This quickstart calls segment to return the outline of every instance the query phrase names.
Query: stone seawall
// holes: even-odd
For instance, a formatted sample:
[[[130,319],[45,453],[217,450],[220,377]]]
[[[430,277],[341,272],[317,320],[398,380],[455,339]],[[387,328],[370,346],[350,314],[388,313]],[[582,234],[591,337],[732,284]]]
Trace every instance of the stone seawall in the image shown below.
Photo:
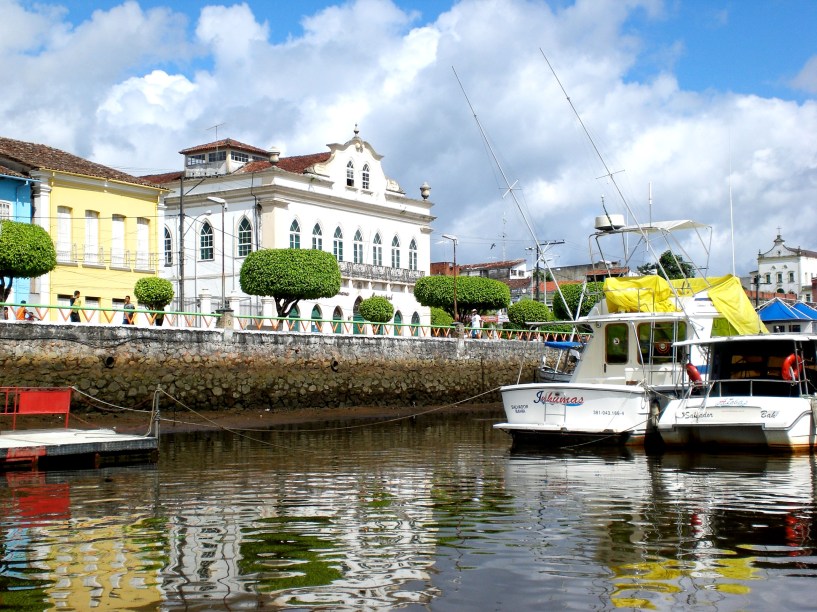
[[[252,408],[280,411],[311,407],[442,405],[473,398],[469,403],[486,403],[500,400],[498,391],[479,395],[518,380],[531,381],[542,343],[524,341],[410,338],[382,336],[338,336],[317,334],[219,330],[181,330],[154,328],[0,322],[0,386],[74,386],[83,392],[117,406],[148,408],[157,385],[190,408],[238,410]],[[76,408],[85,405],[75,393]]]

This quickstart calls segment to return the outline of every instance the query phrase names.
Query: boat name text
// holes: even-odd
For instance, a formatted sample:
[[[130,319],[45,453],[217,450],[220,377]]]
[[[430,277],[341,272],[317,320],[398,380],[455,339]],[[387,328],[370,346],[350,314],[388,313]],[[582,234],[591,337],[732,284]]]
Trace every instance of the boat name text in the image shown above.
[[[583,404],[584,400],[582,396],[576,396],[572,397],[559,395],[552,392],[539,391],[536,396],[534,403],[540,403],[563,404],[569,406],[578,406]]]
[[[714,417],[713,413],[704,411],[683,411],[680,415],[682,419],[710,419]]]

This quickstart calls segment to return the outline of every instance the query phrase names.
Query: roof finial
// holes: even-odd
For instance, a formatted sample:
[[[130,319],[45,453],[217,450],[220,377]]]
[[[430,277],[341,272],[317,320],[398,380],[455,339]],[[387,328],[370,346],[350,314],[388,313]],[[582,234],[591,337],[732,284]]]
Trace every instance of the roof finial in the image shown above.
[[[359,130],[357,122],[354,127],[354,131],[355,137],[358,137],[359,133]]]

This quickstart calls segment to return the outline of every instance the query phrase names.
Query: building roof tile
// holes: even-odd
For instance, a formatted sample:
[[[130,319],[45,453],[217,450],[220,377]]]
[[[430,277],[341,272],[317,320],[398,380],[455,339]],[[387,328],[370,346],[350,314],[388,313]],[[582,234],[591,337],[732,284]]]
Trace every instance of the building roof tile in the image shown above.
[[[12,177],[27,178],[22,174],[5,166],[0,163],[0,175],[3,175]]]
[[[31,169],[59,171],[80,175],[154,187],[157,185],[148,181],[85,159],[58,149],[44,145],[0,137],[0,159],[5,159]]]
[[[198,145],[179,151],[179,153],[184,155],[210,151],[218,149],[228,149],[240,151],[258,155],[268,156],[270,152],[266,150],[228,138],[217,141]]]
[[[500,269],[509,269],[526,262],[526,259],[517,259],[515,260],[493,262],[476,263],[468,264],[462,264],[458,266],[462,270],[477,270]]]

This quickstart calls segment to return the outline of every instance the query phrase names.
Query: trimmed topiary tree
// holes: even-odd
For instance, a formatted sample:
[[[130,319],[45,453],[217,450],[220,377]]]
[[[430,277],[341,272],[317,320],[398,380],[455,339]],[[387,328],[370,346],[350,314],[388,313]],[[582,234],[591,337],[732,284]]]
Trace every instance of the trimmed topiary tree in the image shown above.
[[[582,295],[584,285],[580,283],[560,285],[560,290],[567,304],[562,299],[558,292],[553,297],[553,314],[557,320],[573,320],[576,318],[580,300],[581,300],[581,310],[578,316],[583,316],[589,313],[592,308],[603,296],[603,282],[590,282],[586,284],[586,291],[583,300]]]
[[[543,322],[555,320],[553,315],[546,304],[530,299],[524,299],[508,307],[508,317],[511,323],[520,328],[526,328],[528,323],[533,322]]]
[[[240,275],[241,290],[250,295],[268,296],[274,298],[278,317],[287,317],[292,309],[303,299],[332,298],[340,291],[341,277],[337,259],[330,253],[318,250],[286,249],[264,249],[248,254],[241,268]]]
[[[48,273],[56,267],[56,252],[50,236],[44,229],[36,225],[6,220],[2,220],[0,224],[0,290],[4,302],[9,298],[15,278],[35,278]]]
[[[138,280],[134,287],[134,294],[139,303],[143,305],[148,309],[156,312],[154,320],[155,325],[162,326],[164,318],[163,309],[173,300],[174,294],[173,285],[169,280],[157,277],[145,277]]]
[[[366,320],[373,323],[386,323],[392,319],[394,312],[393,306],[387,298],[380,296],[373,296],[360,302],[359,309],[360,315]]]
[[[510,302],[510,290],[508,285],[496,280],[482,277],[457,276],[456,280],[457,296],[457,309],[459,314],[469,313],[473,308],[481,312],[506,308]],[[429,276],[418,279],[415,284],[414,295],[418,302],[424,306],[441,308],[450,314],[454,315],[454,277],[446,276]]]

